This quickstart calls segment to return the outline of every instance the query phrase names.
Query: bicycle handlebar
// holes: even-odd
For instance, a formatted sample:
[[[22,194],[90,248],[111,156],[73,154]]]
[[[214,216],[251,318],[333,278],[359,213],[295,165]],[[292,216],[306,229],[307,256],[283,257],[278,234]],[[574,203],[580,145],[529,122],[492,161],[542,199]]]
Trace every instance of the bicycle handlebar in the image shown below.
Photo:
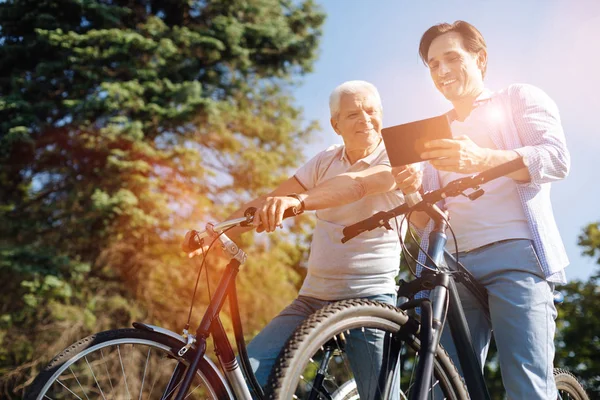
[[[234,218],[236,219],[227,220],[213,226],[214,233],[220,234],[228,229],[239,226],[242,227],[247,227],[251,225],[254,219],[254,215],[256,211],[256,207],[250,207],[244,211],[244,217]],[[203,243],[203,239],[210,236],[206,230],[202,231],[190,230],[186,234],[181,247],[184,252],[189,253],[201,247]],[[294,212],[294,206],[286,210],[283,215],[283,219],[299,215]]]
[[[379,212],[368,218],[346,227],[343,230],[344,237],[342,239],[342,244],[364,232],[387,225],[389,220],[397,216],[405,214],[410,211],[422,209],[424,205],[431,205],[448,197],[454,197],[462,194],[465,190],[478,188],[482,184],[517,171],[528,166],[521,156],[519,158],[489,169],[485,171],[475,175],[458,179],[449,183],[443,188],[423,194],[422,200],[412,205],[405,203],[391,210]]]

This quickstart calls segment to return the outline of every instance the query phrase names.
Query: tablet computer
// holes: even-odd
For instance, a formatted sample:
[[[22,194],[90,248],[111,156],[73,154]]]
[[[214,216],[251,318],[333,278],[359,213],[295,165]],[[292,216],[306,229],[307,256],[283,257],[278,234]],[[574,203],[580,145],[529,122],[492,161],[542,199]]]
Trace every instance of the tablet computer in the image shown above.
[[[446,113],[439,116],[384,128],[382,130],[382,135],[385,147],[390,160],[391,166],[395,167],[425,161],[419,155],[425,151],[424,144],[425,142],[436,139],[452,138],[452,134]]]

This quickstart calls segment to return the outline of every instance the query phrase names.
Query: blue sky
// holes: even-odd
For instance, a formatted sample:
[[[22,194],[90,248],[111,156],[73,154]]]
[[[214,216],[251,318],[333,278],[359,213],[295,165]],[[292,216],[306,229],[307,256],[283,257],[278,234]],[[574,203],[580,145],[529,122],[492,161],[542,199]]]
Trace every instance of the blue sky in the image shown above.
[[[329,145],[341,141],[329,126],[328,95],[337,85],[347,80],[360,79],[370,81],[379,88],[384,108],[384,127],[441,114],[451,106],[435,89],[427,70],[418,57],[418,43],[423,32],[433,24],[461,19],[473,23],[482,33],[488,45],[488,67],[486,83],[490,89],[497,90],[514,83],[528,83],[538,86],[551,96],[558,105],[572,159],[571,174],[566,180],[553,184],[552,197],[555,216],[571,262],[567,270],[568,279],[586,279],[599,268],[591,258],[581,256],[581,248],[575,243],[583,227],[590,223],[600,221],[600,178],[600,117],[600,1],[594,0],[470,0],[432,0],[424,1],[402,0],[317,0],[328,14],[320,47],[320,54],[313,71],[293,93],[299,106],[303,107],[305,120],[319,120],[322,129],[305,151],[305,156],[310,157]]]

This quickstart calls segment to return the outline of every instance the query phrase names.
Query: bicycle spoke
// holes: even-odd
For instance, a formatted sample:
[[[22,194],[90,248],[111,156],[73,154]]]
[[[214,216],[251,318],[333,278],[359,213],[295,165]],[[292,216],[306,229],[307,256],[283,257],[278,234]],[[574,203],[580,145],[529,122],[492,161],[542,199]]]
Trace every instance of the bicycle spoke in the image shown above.
[[[344,345],[339,342],[346,339],[343,339],[344,334],[341,335],[337,335],[332,338],[335,345],[336,352],[333,353],[332,360],[335,360],[335,357],[339,357],[343,362],[344,373],[348,380],[350,380],[354,377],[351,366],[348,359],[345,355],[345,351],[343,349]],[[336,388],[337,391],[341,386],[337,382],[335,377],[329,373],[328,376],[328,381],[332,383]],[[349,338],[350,332],[346,332],[346,336]]]
[[[128,374],[129,374],[131,379],[132,379],[132,392],[133,390],[133,384],[135,381],[135,372],[138,370],[135,368],[136,362],[134,358],[135,354],[134,344],[132,344],[128,347],[130,347],[129,360]],[[132,372],[134,375],[132,378]]]
[[[103,350],[101,349],[100,351],[101,357],[104,362],[105,369],[107,377],[109,381],[111,388],[111,393],[114,393],[114,388],[110,374],[108,370],[108,364],[105,358]]]
[[[316,388],[312,381],[310,381],[303,376],[301,376],[301,378],[304,382],[309,390],[310,391],[316,390],[319,392],[321,392],[320,388]],[[310,368],[318,372],[320,370],[321,366],[322,363],[317,362],[315,359],[311,358],[309,359],[309,363],[313,366]],[[323,352],[326,350],[323,348],[321,348],[321,351]]]
[[[143,389],[145,381],[148,364],[150,356],[151,349],[149,347],[148,351],[145,364],[143,378],[142,376],[142,381],[141,385],[139,399],[137,400],[141,400],[142,398]]]
[[[343,362],[343,367],[345,370],[345,375],[352,379],[353,375],[351,367],[347,358],[344,353],[342,347],[344,346],[340,344],[340,340],[343,338],[337,335],[333,339],[333,343],[335,344],[335,348],[338,352],[333,352],[332,356],[332,360],[335,360],[335,356],[341,358]],[[327,374],[327,378],[330,383],[334,386],[337,391],[340,387],[335,378],[336,377],[329,374]],[[332,392],[336,392],[333,389]]]
[[[179,379],[179,381],[175,387],[168,393],[167,393],[165,398],[164,394],[162,399],[167,398],[173,394],[178,388],[181,385],[182,379]],[[174,370],[168,385],[167,387],[169,387],[172,380],[177,372],[177,365],[176,368]]]
[[[392,333],[388,333],[384,332],[384,344],[386,340],[385,338],[386,334],[388,338],[387,343],[387,351],[385,352],[387,355],[385,365],[384,363],[386,370],[389,365],[390,365],[391,349],[392,349],[391,346],[393,338],[393,337]]]
[[[103,399],[106,400],[106,399],[98,381],[90,364],[87,358],[88,357],[84,357],[86,363],[89,369],[98,388]]]
[[[308,388],[309,388],[309,391],[316,390],[317,390],[318,393],[325,395],[325,394],[322,390],[322,386],[321,384],[321,388],[315,388],[315,387],[312,382],[311,382],[303,377],[300,378],[306,383]]]
[[[365,333],[365,329],[366,328],[362,327],[360,332],[362,335],[365,343],[369,342],[368,341],[368,340]],[[369,385],[367,389],[367,393],[371,393],[371,384],[373,383],[373,379],[369,379],[372,377],[368,377],[367,382],[368,380]],[[370,351],[368,351],[370,363],[370,365],[374,365],[374,362],[373,357]],[[378,386],[377,388],[380,395],[381,393],[380,389]],[[365,378],[364,376],[363,379]]]
[[[198,384],[185,398],[186,399],[195,391],[200,387],[202,386],[202,384]]]
[[[131,397],[129,390],[127,379],[127,377],[124,370],[124,367],[120,350],[120,345],[117,345],[117,351],[119,356],[119,360],[123,374],[124,380],[128,398],[132,398]]]
[[[56,381],[68,391],[80,400],[84,400],[72,391],[59,380]]]
[[[416,367],[417,367],[419,359],[419,355],[417,354],[416,354],[414,360],[411,370],[410,381],[409,379],[410,384],[409,384],[407,393],[409,393],[411,392],[415,382]]]
[[[155,378],[154,379],[153,383],[151,387],[150,394],[148,395],[148,399],[150,399],[155,386],[157,381],[158,381],[159,375],[160,374],[156,374]],[[165,357],[160,357],[162,358],[159,363],[159,364],[163,364],[163,362],[165,359]],[[156,368],[160,371],[162,369],[158,368]],[[164,396],[160,397],[163,398]]]
[[[69,368],[73,376],[81,389],[87,400],[89,400],[89,398],[86,393],[84,388],[82,386],[79,380],[75,375],[72,369],[73,368]]]
[[[344,362],[344,366],[346,370],[346,373],[351,376],[354,376],[351,365],[350,364],[348,358],[343,356],[345,352],[341,349],[339,344],[337,342],[338,338],[336,337],[335,336],[335,341],[338,348],[342,354],[342,358]],[[350,337],[350,330],[347,330],[344,334],[348,337]],[[350,346],[352,346],[352,343],[350,343]],[[348,345],[348,343],[345,344]]]

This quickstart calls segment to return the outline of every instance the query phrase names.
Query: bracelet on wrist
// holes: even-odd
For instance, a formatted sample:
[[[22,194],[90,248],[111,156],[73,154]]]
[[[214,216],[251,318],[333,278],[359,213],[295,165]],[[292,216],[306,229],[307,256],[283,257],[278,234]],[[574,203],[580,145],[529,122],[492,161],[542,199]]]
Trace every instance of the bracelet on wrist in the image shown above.
[[[298,207],[293,207],[293,211],[295,215],[298,215],[304,212],[305,208],[305,204],[303,198],[302,200],[301,196],[295,193],[291,193],[293,194],[288,194],[287,197],[292,197],[298,200],[300,204],[299,205]]]

